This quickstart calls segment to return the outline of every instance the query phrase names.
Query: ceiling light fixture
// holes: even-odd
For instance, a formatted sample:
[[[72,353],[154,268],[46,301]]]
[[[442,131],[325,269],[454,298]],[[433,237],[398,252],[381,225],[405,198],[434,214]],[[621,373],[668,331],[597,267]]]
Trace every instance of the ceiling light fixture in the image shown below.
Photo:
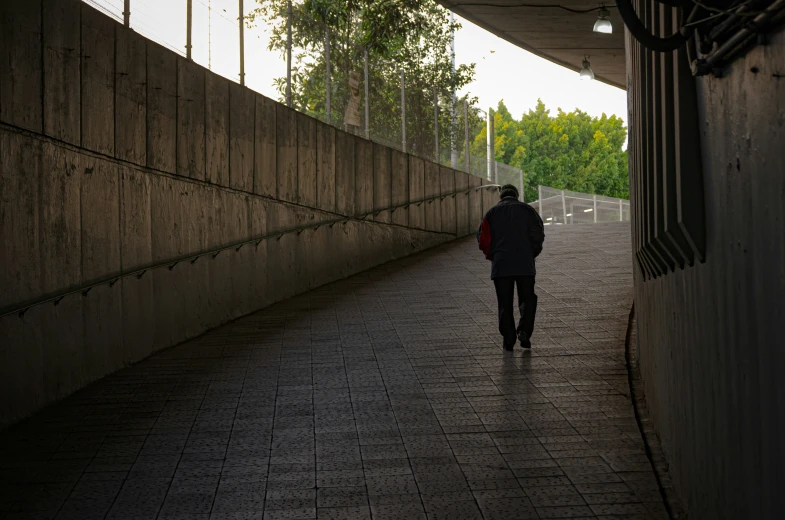
[[[590,67],[590,63],[586,55],[582,63],[582,69],[579,75],[581,80],[594,80],[594,73]]]
[[[589,208],[589,209],[584,210],[584,212],[593,212],[593,208]]]
[[[603,6],[601,6],[599,12],[598,18],[594,25],[593,32],[601,33],[606,34],[611,34],[613,31],[612,23],[608,18],[610,14],[608,10]]]

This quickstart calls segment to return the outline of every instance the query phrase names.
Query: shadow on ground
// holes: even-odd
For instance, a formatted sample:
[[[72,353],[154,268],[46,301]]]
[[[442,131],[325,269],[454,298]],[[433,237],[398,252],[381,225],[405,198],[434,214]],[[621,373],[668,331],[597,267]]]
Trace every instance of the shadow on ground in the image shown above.
[[[107,377],[2,434],[0,457],[0,519],[219,519],[332,518],[355,519],[450,518],[668,518],[632,411],[623,346],[632,293],[629,224],[548,228],[544,254],[538,261],[539,312],[532,350],[504,354],[496,328],[496,305],[488,265],[470,237],[329,285],[241,319]]]

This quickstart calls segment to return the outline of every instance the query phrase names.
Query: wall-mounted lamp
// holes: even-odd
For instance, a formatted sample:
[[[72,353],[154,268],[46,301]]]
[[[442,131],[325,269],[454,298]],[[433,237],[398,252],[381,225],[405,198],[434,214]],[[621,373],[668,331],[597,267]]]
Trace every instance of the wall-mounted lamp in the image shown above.
[[[610,14],[608,10],[603,6],[600,7],[598,18],[593,27],[593,31],[598,33],[611,34],[613,30],[612,24],[610,20],[608,19]]]

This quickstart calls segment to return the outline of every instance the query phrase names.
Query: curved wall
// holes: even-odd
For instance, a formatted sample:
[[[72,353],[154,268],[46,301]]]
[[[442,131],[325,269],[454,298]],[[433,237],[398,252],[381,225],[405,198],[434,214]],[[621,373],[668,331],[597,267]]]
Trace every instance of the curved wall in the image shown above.
[[[110,372],[237,317],[309,289],[470,233],[493,196],[479,191],[452,197],[452,192],[480,186],[484,180],[385,147],[335,129],[214,74],[140,36],[77,0],[10,0],[0,5],[0,309],[4,310],[126,271],[272,233],[344,217],[356,217],[343,224],[284,235],[262,243],[149,272],[65,298],[58,303],[31,307],[23,316],[0,317],[0,428]],[[447,197],[390,211],[383,209],[442,195]]]
[[[691,519],[785,518],[785,387],[782,383],[785,361],[785,210],[785,37],[781,32],[730,65],[719,79],[708,75],[698,79],[698,110],[702,153],[706,232],[706,261],[647,281],[636,262],[635,303],[638,320],[638,353],[647,404],[670,465],[670,471]]]

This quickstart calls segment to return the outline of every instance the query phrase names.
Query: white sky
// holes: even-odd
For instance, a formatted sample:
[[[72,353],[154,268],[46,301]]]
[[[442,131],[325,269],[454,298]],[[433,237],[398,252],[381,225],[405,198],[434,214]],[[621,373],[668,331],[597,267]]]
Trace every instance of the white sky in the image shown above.
[[[578,73],[548,61],[526,51],[461,18],[456,16],[463,28],[456,33],[456,63],[476,63],[476,80],[460,93],[467,91],[478,97],[480,107],[487,111],[489,106],[496,107],[499,99],[503,99],[511,114],[517,119],[524,113],[535,107],[539,97],[554,115],[558,107],[568,112],[578,108],[594,116],[614,114],[627,121],[627,100],[625,91],[597,81],[580,81]]]
[[[456,35],[456,62],[461,63],[476,62],[476,79],[465,90],[478,97],[480,107],[486,110],[502,98],[515,119],[534,107],[539,97],[554,114],[558,108],[568,111],[578,108],[594,116],[615,114],[626,120],[626,93],[620,89],[595,81],[579,81],[577,73],[538,57],[507,42],[463,19],[455,17],[464,26]],[[197,62],[230,79],[239,80],[239,48],[237,0],[193,0],[193,57]],[[131,0],[131,25],[135,30],[184,54],[186,34],[185,19],[186,0]],[[245,30],[246,82],[249,87],[271,98],[279,99],[272,83],[274,78],[285,76],[287,67],[279,54],[267,50],[268,38],[265,26]],[[123,0],[85,0],[121,18]],[[255,0],[244,0],[245,12],[257,6]]]

